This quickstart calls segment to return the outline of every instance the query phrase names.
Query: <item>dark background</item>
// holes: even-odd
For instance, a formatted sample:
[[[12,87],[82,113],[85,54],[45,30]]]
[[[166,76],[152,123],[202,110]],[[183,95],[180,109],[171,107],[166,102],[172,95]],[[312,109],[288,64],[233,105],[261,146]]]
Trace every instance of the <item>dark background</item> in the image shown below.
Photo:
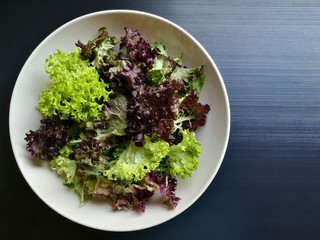
[[[0,239],[194,239],[320,239],[320,167],[319,132],[320,108],[320,0],[264,0],[260,1],[246,0],[204,0],[190,1],[170,0],[156,1],[122,0],[110,1],[89,0],[67,1],[17,1],[0,0],[0,98],[0,134],[1,138],[0,151]],[[61,25],[84,14],[109,9],[132,9],[145,11],[162,16],[178,24],[189,32],[205,47],[216,63],[224,79],[230,100],[232,121],[229,145],[224,161],[216,177],[208,189],[194,205],[175,218],[158,226],[141,231],[122,233],[100,231],[81,226],[62,217],[42,202],[25,182],[18,168],[11,150],[8,127],[8,116],[11,93],[20,70],[30,54],[44,38]]]

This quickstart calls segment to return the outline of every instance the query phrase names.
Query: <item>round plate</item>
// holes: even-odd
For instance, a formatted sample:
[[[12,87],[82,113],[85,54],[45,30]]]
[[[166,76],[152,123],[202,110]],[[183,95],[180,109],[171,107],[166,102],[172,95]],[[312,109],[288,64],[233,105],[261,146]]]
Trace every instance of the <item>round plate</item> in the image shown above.
[[[47,37],[32,53],[21,70],[15,85],[11,100],[9,122],[12,147],[18,165],[25,179],[36,194],[49,206],[63,216],[77,223],[96,229],[112,231],[129,231],[143,229],[157,225],[175,217],[193,204],[207,188],[215,176],[222,162],[228,144],[230,125],[230,113],[227,93],[221,76],[214,62],[206,51],[197,40],[179,26],[161,17],[143,12],[127,10],[109,10],[85,15],[69,22],[59,28]],[[161,198],[156,195],[147,204],[145,213],[138,213],[134,211],[113,211],[111,205],[101,201],[91,200],[81,208],[79,196],[72,190],[63,185],[63,180],[50,170],[47,163],[32,158],[26,150],[25,133],[39,128],[41,116],[36,107],[41,92],[45,87],[49,79],[44,70],[45,59],[58,49],[64,52],[72,51],[75,47],[75,43],[79,40],[85,43],[97,36],[97,30],[103,26],[107,27],[109,34],[119,37],[125,34],[124,27],[129,27],[140,32],[141,36],[152,44],[156,41],[164,43],[171,57],[180,57],[183,53],[183,64],[192,67],[203,64],[206,72],[206,81],[201,91],[200,98],[201,103],[208,103],[211,107],[206,126],[198,129],[196,134],[197,140],[201,142],[203,152],[199,160],[199,167],[191,177],[185,180],[178,179],[176,194],[181,200],[176,208],[172,210],[160,203]]]

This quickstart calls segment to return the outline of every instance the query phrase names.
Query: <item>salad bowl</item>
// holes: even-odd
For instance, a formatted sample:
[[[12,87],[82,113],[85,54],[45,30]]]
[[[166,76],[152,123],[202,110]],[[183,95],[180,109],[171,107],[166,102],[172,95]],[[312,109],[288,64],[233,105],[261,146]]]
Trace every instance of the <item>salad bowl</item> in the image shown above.
[[[186,31],[174,23],[161,17],[149,13],[129,10],[109,10],[84,15],[69,22],[60,27],[41,42],[26,61],[18,77],[12,94],[9,117],[10,136],[13,150],[19,169],[32,190],[37,194],[39,198],[55,211],[68,219],[85,226],[100,230],[113,231],[132,231],[152,227],[170,220],[187,209],[201,196],[211,183],[218,171],[223,160],[229,139],[230,123],[230,112],[227,92],[222,78],[217,67],[209,54],[198,41]],[[39,128],[39,122],[42,116],[36,107],[40,94],[45,87],[48,79],[44,69],[45,59],[58,49],[64,52],[70,52],[76,48],[75,43],[79,40],[86,42],[96,36],[97,28],[106,27],[109,33],[119,38],[123,35],[125,27],[139,30],[140,34],[149,42],[162,42],[166,47],[170,56],[178,57],[183,56],[183,63],[188,66],[196,66],[203,65],[206,76],[205,81],[200,93],[200,100],[210,105],[211,110],[208,114],[206,125],[196,131],[197,140],[201,143],[202,151],[199,161],[199,167],[191,177],[183,180],[179,178],[176,193],[181,199],[176,208],[168,209],[160,203],[163,197],[156,195],[149,201],[145,213],[140,213],[133,211],[114,211],[111,206],[103,201],[97,200],[90,201],[84,206],[79,205],[79,196],[70,189],[63,186],[63,180],[51,172],[46,162],[35,160],[26,150],[25,134],[31,129]]]

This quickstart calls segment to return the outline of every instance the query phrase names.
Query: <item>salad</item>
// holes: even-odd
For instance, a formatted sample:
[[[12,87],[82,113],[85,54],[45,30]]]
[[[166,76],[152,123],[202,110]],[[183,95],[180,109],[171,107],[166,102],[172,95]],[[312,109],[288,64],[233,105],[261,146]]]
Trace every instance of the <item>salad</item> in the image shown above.
[[[166,198],[164,203],[170,208],[175,208],[180,199],[175,193],[178,177],[182,179],[189,178],[198,167],[202,144],[196,140],[195,132],[197,128],[205,125],[210,106],[199,102],[199,92],[204,82],[205,76],[203,65],[190,68],[182,64],[181,58],[172,58],[164,45],[160,42],[156,42],[152,45],[136,31],[125,27],[125,34],[118,39],[108,33],[106,27],[99,29],[96,38],[85,43],[79,41],[75,43],[76,47],[73,52],[65,53],[58,50],[46,59],[45,70],[51,80],[42,92],[37,107],[43,116],[38,130],[30,130],[25,137],[27,150],[34,157],[48,162],[49,167],[64,179],[64,185],[73,189],[79,194],[81,206],[92,198],[101,198],[111,203],[114,210],[130,209],[144,212],[148,201],[157,190]]]

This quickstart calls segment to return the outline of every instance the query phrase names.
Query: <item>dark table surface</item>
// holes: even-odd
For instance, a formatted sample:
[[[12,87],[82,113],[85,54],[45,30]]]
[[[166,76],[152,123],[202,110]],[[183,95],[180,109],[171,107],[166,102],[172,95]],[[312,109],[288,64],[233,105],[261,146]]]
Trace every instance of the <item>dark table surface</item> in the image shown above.
[[[179,1],[175,0],[151,1],[128,0],[104,1],[95,0],[61,1],[26,1],[0,0],[0,49],[1,99],[0,134],[1,138],[0,193],[0,239],[195,239],[320,239],[320,107],[320,0],[215,0]],[[91,229],[75,223],[62,217],[42,202],[31,189],[23,178],[12,154],[8,128],[8,115],[11,93],[20,70],[30,54],[44,38],[61,25],[84,14],[109,9],[130,9],[146,11],[167,18],[181,26],[194,36],[207,50],[221,71],[229,96],[232,116],[230,140],[224,161],[216,177],[207,190],[194,205],[175,218],[158,226],[139,231],[123,233],[107,232]]]

